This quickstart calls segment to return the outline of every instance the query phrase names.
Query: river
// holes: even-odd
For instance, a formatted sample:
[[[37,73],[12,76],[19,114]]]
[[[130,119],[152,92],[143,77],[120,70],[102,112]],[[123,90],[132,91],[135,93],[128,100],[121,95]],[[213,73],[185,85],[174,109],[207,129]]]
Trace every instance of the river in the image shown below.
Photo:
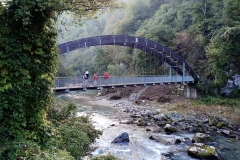
[[[194,133],[180,133],[168,135],[164,133],[154,132],[154,128],[152,131],[146,131],[146,127],[140,127],[136,125],[132,125],[120,123],[120,121],[124,121],[124,119],[128,115],[124,112],[120,112],[117,108],[112,106],[120,103],[124,103],[128,104],[127,100],[109,100],[98,98],[96,96],[98,92],[89,90],[85,92],[80,91],[72,92],[56,96],[58,98],[75,103],[79,107],[78,112],[78,116],[85,115],[89,115],[95,128],[104,131],[100,138],[96,140],[95,144],[92,144],[97,147],[95,151],[91,153],[94,156],[106,154],[110,153],[116,157],[121,160],[162,160],[161,155],[166,153],[170,160],[194,160],[195,158],[188,156],[186,151],[189,146],[185,143],[181,143],[178,145],[171,143],[162,143],[149,139],[150,135],[155,135],[164,138],[167,142],[171,142],[172,140],[177,138],[182,140],[185,139],[192,139]],[[221,136],[217,136],[213,136],[214,141],[211,145],[215,146],[218,152],[221,156],[223,160],[240,160],[240,142],[236,140],[231,139]],[[120,145],[111,143],[115,138],[123,132],[128,132],[130,141],[128,144]]]

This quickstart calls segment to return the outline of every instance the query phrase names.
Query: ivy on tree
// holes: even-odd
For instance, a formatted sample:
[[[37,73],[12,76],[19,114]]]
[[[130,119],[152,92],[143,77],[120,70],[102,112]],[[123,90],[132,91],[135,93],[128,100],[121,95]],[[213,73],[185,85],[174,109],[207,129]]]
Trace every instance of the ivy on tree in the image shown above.
[[[53,94],[51,89],[55,75],[59,50],[56,46],[56,39],[57,33],[56,26],[56,22],[59,15],[64,12],[68,12],[75,16],[78,21],[85,17],[91,17],[100,9],[105,9],[117,6],[114,0],[27,0],[17,0],[7,1],[1,1],[0,14],[0,124],[0,140],[9,139],[7,140],[26,139],[33,140],[39,143],[43,143],[47,140],[45,130],[47,124],[46,117],[46,110],[51,107],[53,100]]]

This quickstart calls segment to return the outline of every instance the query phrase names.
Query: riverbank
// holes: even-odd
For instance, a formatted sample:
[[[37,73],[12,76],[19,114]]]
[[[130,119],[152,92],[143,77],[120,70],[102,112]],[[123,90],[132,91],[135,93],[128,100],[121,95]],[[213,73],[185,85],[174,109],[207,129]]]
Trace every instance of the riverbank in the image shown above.
[[[94,145],[98,148],[91,155],[100,155],[110,153],[121,159],[159,159],[159,154],[162,159],[183,159],[190,160],[195,159],[188,155],[187,149],[191,147],[195,148],[205,145],[195,146],[196,139],[193,143],[193,137],[195,133],[202,133],[211,136],[213,140],[204,144],[215,147],[221,158],[227,160],[238,159],[240,156],[240,150],[234,146],[240,146],[239,135],[239,130],[226,119],[217,117],[207,113],[209,106],[202,110],[194,106],[192,111],[187,109],[195,105],[193,100],[185,99],[180,95],[175,94],[179,92],[174,89],[168,90],[161,88],[148,86],[150,87],[137,87],[121,89],[102,90],[100,93],[90,91],[78,93],[66,94],[77,104],[79,104],[81,113],[86,113],[91,116],[94,126],[104,132]],[[124,132],[129,133],[130,143],[126,146],[121,146],[110,143],[114,138]],[[150,97],[156,97],[153,99]],[[197,134],[201,136],[202,134]]]
[[[231,138],[228,141],[239,143],[240,138],[239,117],[239,112],[235,110],[235,107],[217,106],[197,105],[193,99],[187,99],[178,94],[177,86],[150,86],[152,87],[140,88],[131,88],[112,90],[106,90],[99,93],[95,100],[90,103],[118,108],[120,124],[137,125],[135,126],[143,127],[149,132],[151,140],[166,144],[179,144],[177,143],[186,144],[189,148],[187,152],[194,157],[199,158],[205,158],[197,151],[204,150],[207,152],[206,147],[214,148],[214,155],[209,156],[213,159],[220,160],[230,156],[220,149],[220,144],[214,147],[212,146],[215,142],[212,141],[213,137],[218,136],[223,137],[219,139]],[[174,135],[191,133],[201,137],[194,137],[192,139],[172,139],[170,142],[165,140],[161,137],[154,135],[155,133],[176,134]],[[164,153],[161,155],[162,159],[169,158],[169,153]],[[223,149],[232,150],[228,146]],[[204,139],[210,137],[208,142]],[[202,143],[199,147],[198,143]],[[238,155],[239,151],[235,153]],[[196,141],[193,139],[199,139]],[[174,155],[175,153],[170,153]],[[219,152],[219,155],[216,153]]]
[[[106,90],[98,94],[92,102],[94,104],[99,104],[107,106],[116,107],[122,103],[126,105],[133,106],[131,105],[143,106],[146,108],[153,105],[157,108],[161,108],[161,112],[166,113],[170,111],[176,111],[180,114],[185,115],[190,115],[192,114],[198,116],[204,115],[207,116],[211,116],[220,118],[225,119],[240,128],[240,107],[229,106],[215,105],[210,105],[198,104],[196,99],[190,99],[184,98],[182,90],[178,90],[179,85],[159,85],[157,86],[149,86],[145,88],[140,86],[136,87],[121,88],[115,89]],[[131,96],[134,95],[136,96]]]

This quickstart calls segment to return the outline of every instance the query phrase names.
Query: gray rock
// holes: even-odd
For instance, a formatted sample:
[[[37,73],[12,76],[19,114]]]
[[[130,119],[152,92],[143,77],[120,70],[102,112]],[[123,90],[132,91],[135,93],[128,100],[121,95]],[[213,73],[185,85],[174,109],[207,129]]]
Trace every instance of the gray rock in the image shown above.
[[[163,138],[156,135],[151,135],[149,138],[149,139],[154,140],[158,142],[162,143],[166,145],[174,144],[178,144],[182,142],[179,142],[182,140],[178,139],[177,139],[173,137],[168,137],[170,138],[163,137]]]
[[[158,142],[162,142],[163,140],[161,137],[153,135],[152,134],[149,138],[149,139],[154,140]]]
[[[195,133],[195,134],[192,140],[192,143],[206,143],[212,141],[212,140],[211,136],[203,133]]]
[[[174,154],[170,152],[171,153],[161,153],[161,159],[164,160],[171,160],[172,157],[174,157]]]
[[[230,136],[231,131],[229,130],[223,129],[222,128],[221,133],[228,136],[229,134]]]
[[[128,143],[129,141],[129,136],[127,132],[124,132],[121,134],[112,141],[111,143]]]
[[[182,141],[181,140],[177,138],[176,140],[175,138],[175,144],[180,144]]]
[[[177,128],[169,124],[166,124],[164,128],[165,131],[167,132],[174,133],[172,132],[177,132]]]
[[[153,116],[154,120],[158,121],[162,121],[164,116],[164,114],[159,114],[161,115],[157,115]]]
[[[133,102],[139,99],[140,95],[136,93],[132,93],[129,98],[129,101]]]
[[[218,160],[219,158],[218,154],[217,153],[215,147],[206,145],[202,143],[194,143],[194,146],[189,147],[187,151],[189,155],[195,158],[201,159],[205,159]]]

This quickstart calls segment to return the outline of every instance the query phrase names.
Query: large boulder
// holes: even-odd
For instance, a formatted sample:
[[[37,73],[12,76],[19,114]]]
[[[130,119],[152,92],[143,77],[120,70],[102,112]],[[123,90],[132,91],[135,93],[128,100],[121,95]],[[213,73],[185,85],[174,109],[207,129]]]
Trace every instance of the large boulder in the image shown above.
[[[121,134],[112,141],[111,143],[128,143],[129,141],[129,136],[127,132],[125,132]]]
[[[212,141],[212,139],[210,135],[202,133],[195,133],[194,137],[192,139],[192,143],[206,143]]]
[[[194,143],[194,145],[188,148],[187,152],[189,153],[187,154],[195,158],[201,159],[218,160],[219,158],[217,153],[215,147],[206,145],[202,143]]]
[[[169,124],[166,124],[164,128],[165,131],[169,133],[177,132],[177,128]]]

